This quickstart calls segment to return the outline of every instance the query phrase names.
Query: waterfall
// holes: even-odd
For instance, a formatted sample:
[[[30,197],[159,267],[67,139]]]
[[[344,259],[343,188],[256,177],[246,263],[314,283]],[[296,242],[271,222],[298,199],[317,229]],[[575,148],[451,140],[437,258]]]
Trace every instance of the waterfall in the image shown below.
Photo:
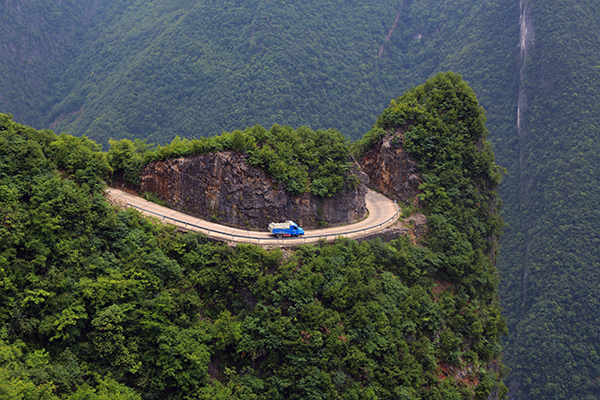
[[[526,88],[526,75],[525,70],[528,62],[527,58],[530,47],[533,45],[534,37],[533,23],[531,16],[531,8],[528,0],[520,0],[520,35],[519,46],[520,50],[519,65],[520,80],[519,85],[517,112],[517,129],[519,144],[518,177],[519,181],[519,195],[520,203],[524,204],[528,203],[529,193],[529,187],[531,183],[531,178],[526,178],[523,173],[524,171],[523,162],[525,150],[525,142],[523,125],[524,119],[524,114],[528,106],[528,102]],[[528,257],[530,246],[533,240],[533,238],[526,234],[525,247],[525,261],[523,267],[522,296],[522,300],[525,301],[527,288],[526,285],[529,272],[529,264]]]
[[[517,113],[517,126],[519,138],[522,134],[521,126],[523,114],[527,107],[527,98],[525,90],[525,66],[529,47],[533,44],[534,36],[533,25],[531,19],[529,1],[527,0],[520,0],[520,39],[519,43],[520,51],[520,64],[519,68],[520,74],[520,78]]]

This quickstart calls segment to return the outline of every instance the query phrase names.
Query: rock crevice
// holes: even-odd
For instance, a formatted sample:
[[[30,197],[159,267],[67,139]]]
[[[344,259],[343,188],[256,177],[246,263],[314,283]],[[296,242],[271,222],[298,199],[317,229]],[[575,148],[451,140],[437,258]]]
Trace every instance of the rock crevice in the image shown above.
[[[402,146],[404,140],[402,131],[397,129],[394,133],[389,133],[383,137],[362,156],[358,161],[364,172],[368,175],[371,186],[381,193],[395,200],[407,203],[417,201],[418,190],[420,183],[420,179],[417,173],[417,165],[416,160],[412,156],[405,152]]]

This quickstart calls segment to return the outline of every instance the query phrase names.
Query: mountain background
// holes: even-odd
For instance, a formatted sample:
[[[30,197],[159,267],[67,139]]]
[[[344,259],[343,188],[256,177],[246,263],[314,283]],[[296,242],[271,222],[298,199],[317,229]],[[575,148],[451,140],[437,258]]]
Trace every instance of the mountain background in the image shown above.
[[[511,399],[596,398],[600,390],[599,247],[598,130],[599,125],[600,39],[595,24],[600,18],[600,5],[584,0],[485,0],[283,1],[142,1],[74,0],[52,1],[2,0],[0,20],[0,112],[12,113],[16,122],[76,135],[86,135],[106,146],[109,139],[137,138],[163,144],[177,136],[189,138],[213,135],[254,125],[288,124],[294,127],[333,128],[355,140],[361,138],[389,101],[438,72],[450,70],[461,74],[473,89],[487,112],[487,124],[498,163],[507,170],[500,192],[506,224],[498,266],[501,275],[500,294],[510,333],[504,348],[504,362],[511,370],[506,381]]]

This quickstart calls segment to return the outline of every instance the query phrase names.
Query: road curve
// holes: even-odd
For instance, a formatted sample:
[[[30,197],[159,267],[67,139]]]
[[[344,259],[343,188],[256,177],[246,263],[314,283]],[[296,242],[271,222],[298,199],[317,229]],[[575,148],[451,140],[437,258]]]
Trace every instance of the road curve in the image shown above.
[[[136,208],[144,214],[155,217],[164,222],[186,229],[199,232],[211,238],[223,241],[231,241],[264,245],[282,246],[297,245],[305,243],[313,243],[323,238],[330,241],[339,236],[354,238],[370,235],[385,228],[393,223],[398,219],[399,211],[397,204],[384,196],[369,189],[366,198],[366,204],[369,214],[367,218],[357,223],[317,230],[306,230],[304,237],[276,239],[267,230],[263,232],[243,230],[213,223],[157,204],[115,188],[108,187],[106,192],[110,197],[131,207]]]

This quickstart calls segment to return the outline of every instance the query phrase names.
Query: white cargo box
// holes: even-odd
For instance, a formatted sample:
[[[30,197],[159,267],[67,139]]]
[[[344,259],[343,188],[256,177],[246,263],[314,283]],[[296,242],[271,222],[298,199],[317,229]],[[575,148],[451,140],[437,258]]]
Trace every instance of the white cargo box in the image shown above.
[[[287,230],[292,226],[298,226],[292,221],[288,221],[280,223],[270,223],[268,227],[270,232],[273,233],[274,230],[277,230],[282,229]]]

